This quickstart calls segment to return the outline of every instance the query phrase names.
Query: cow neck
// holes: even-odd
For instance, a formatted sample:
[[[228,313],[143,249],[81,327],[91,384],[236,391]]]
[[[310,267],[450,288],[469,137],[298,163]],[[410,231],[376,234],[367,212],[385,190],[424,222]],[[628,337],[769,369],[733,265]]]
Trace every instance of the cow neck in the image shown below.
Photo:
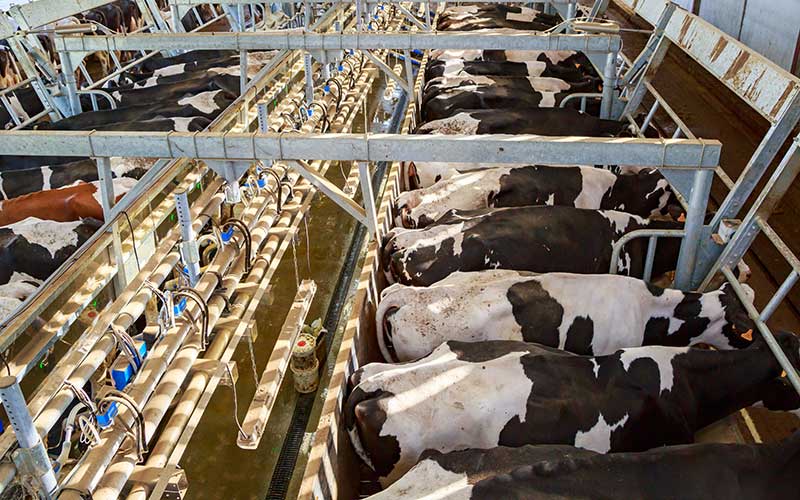
[[[761,341],[746,349],[722,351],[700,350],[691,350],[689,355],[680,357],[676,362],[689,374],[685,379],[695,397],[696,405],[695,426],[696,430],[706,426],[742,408],[752,405],[761,399],[762,387],[780,375],[781,368],[766,344]],[[689,405],[695,405],[693,401]]]

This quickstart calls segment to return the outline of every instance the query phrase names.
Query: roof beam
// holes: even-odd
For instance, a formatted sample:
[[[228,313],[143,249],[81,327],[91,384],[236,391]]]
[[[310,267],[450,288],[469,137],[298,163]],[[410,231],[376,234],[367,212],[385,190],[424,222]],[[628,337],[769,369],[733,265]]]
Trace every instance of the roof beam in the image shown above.
[[[624,164],[683,169],[700,167],[713,168],[719,164],[721,143],[714,140],[571,137],[549,137],[533,135],[472,135],[335,134],[194,132],[46,131],[8,131],[0,134],[0,155],[20,155],[27,156],[50,155],[97,157],[114,156],[235,160],[292,160],[387,161],[421,161],[566,164]]]
[[[92,36],[81,35],[56,37],[56,50],[84,52],[178,49],[189,50],[259,50],[282,49],[319,50],[363,49],[392,49],[396,50],[417,49],[447,49],[454,50],[473,49],[496,50],[572,50],[587,53],[606,53],[619,51],[622,42],[618,35],[600,34],[548,34],[532,32],[511,33],[498,31],[472,32],[378,32],[316,33],[299,30],[282,30],[278,31],[252,32],[162,33],[141,33],[122,36]]]

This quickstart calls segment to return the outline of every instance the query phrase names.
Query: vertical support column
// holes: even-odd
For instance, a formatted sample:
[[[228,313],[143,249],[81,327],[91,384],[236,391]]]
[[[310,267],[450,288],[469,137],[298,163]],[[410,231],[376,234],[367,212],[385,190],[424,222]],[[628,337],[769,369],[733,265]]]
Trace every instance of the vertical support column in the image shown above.
[[[49,499],[58,486],[56,478],[46,450],[37,431],[16,378],[12,376],[0,377],[0,397],[11,424],[20,447],[14,454],[14,461],[20,474],[35,476],[41,483],[42,489],[42,496]]]
[[[190,286],[195,287],[200,275],[199,252],[191,220],[187,191],[182,191],[175,194],[175,200],[177,216],[181,231],[181,235],[182,241],[179,246],[180,251],[190,282]]]
[[[406,78],[408,85],[408,96],[409,102],[413,102],[414,98],[414,84],[413,67],[411,58],[411,54],[409,50],[404,50],[404,60],[405,66]]]
[[[328,56],[328,50],[321,50],[321,59],[320,61],[322,65],[322,79],[326,81],[330,78],[330,70]]]
[[[423,2],[423,6],[425,10],[425,21],[429,31],[434,29],[433,28],[431,21],[430,8],[430,0],[426,0]]]
[[[115,197],[113,179],[110,158],[104,157],[95,158],[98,175],[98,182],[100,189],[100,197],[105,221],[108,222],[111,216],[111,211],[116,201]],[[109,256],[109,260],[114,262],[117,270],[113,284],[117,297],[123,292],[127,284],[127,280],[120,233],[118,224],[114,223],[110,228],[112,235],[112,244],[108,250],[113,253]]]
[[[170,5],[171,14],[173,22],[173,29],[176,33],[179,32],[185,32],[185,29],[183,25],[178,6],[174,4]]]
[[[681,246],[677,264],[674,286],[682,290],[688,290],[697,257],[707,205],[714,173],[713,169],[696,170],[693,185],[689,200],[689,205],[684,228],[685,233]]]
[[[364,27],[364,23],[362,11],[363,9],[363,0],[355,0],[355,14],[357,22],[357,31],[363,31]]]
[[[567,19],[574,19],[576,15],[577,8],[577,4],[576,0],[572,0],[568,3],[567,8]]]
[[[305,52],[304,57],[305,86],[305,100],[307,107],[312,103],[314,98],[313,93],[314,88],[313,85],[313,69],[311,55],[309,52]]]
[[[243,100],[240,118],[242,123],[242,126],[246,128],[248,124],[247,122],[248,104],[246,97],[246,92],[248,81],[248,58],[246,50],[240,50],[240,94]]]
[[[77,83],[75,77],[75,71],[69,53],[65,51],[59,51],[59,56],[66,87],[71,116],[79,114],[82,112],[80,100],[77,91]]]
[[[601,105],[600,118],[605,119],[610,119],[614,96],[614,92],[616,85],[616,64],[618,53],[617,51],[612,51],[607,54],[603,77],[603,89]]]
[[[269,132],[268,112],[267,103],[263,102],[259,102],[257,105],[257,110],[258,128],[260,134],[265,134]],[[272,160],[262,160],[263,164],[268,167],[272,165]]]
[[[377,215],[372,185],[372,181],[369,170],[369,162],[358,162],[359,178],[366,217],[368,229],[370,233],[373,237],[378,238],[378,230]]]
[[[239,23],[239,31],[246,31],[246,19],[245,15],[244,6],[243,4],[238,4],[237,7],[237,15]]]

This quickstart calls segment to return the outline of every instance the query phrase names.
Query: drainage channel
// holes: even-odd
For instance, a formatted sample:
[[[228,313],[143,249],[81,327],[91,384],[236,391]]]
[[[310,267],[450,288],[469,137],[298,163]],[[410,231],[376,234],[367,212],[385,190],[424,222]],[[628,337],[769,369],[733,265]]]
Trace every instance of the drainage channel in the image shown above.
[[[289,491],[316,398],[318,393],[301,394],[297,399],[291,421],[272,476],[266,496],[266,500],[283,500]],[[356,229],[347,252],[342,270],[337,281],[333,296],[326,313],[323,325],[328,332],[336,332],[337,336],[343,332],[343,325],[340,325],[347,301],[352,295],[357,264],[359,262],[367,235],[366,228],[360,224]],[[400,97],[391,118],[389,133],[398,133],[407,103],[407,95],[404,91]],[[390,162],[379,162],[372,178],[372,183],[377,202],[380,198],[386,174],[390,165]],[[327,357],[334,342],[330,337],[323,348],[321,366]]]

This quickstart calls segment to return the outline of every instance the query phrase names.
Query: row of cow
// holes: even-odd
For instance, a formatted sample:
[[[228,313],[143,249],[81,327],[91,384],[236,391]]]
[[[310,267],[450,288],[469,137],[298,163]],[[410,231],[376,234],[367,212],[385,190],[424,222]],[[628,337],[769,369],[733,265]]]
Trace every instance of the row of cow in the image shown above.
[[[414,189],[398,195],[393,207],[395,228],[383,237],[379,260],[389,286],[383,290],[376,312],[377,343],[386,362],[366,364],[352,375],[342,417],[354,450],[386,489],[374,498],[754,498],[795,495],[797,483],[791,472],[800,462],[800,433],[776,445],[694,444],[695,432],[742,408],[759,404],[775,410],[796,410],[800,401],[765,341],[753,335],[754,324],[730,284],[704,293],[663,288],[642,280],[646,249],[639,239],[625,245],[615,274],[609,274],[612,247],[624,234],[640,228],[681,229],[682,209],[667,183],[656,170],[628,168],[473,165],[419,163],[407,165],[408,183]],[[553,107],[572,81],[593,81],[593,72],[574,63],[581,55],[560,53],[496,54],[435,53],[427,69],[419,133],[533,133],[547,135],[614,135],[627,133],[624,123],[598,119],[576,110]],[[445,9],[439,28],[518,27],[517,23],[544,23],[547,18],[524,7],[469,5]],[[472,107],[506,103],[536,87],[529,68],[566,76],[536,98],[522,98],[515,107]],[[675,269],[679,240],[658,242],[653,268],[655,276]],[[776,338],[792,364],[800,368],[800,337],[782,331]],[[447,84],[448,73],[457,75],[454,85]]]
[[[0,321],[8,315],[83,244],[102,222],[103,216],[96,163],[93,159],[66,157],[20,157],[0,156],[0,286]],[[189,52],[173,57],[156,56],[114,80],[107,89],[117,103],[117,108],[84,113],[52,123],[41,123],[33,126],[41,130],[161,130],[198,131],[203,129],[239,96],[239,59],[231,52]],[[137,180],[153,165],[153,160],[145,158],[111,158],[114,198],[118,199],[135,186]],[[270,60],[272,52],[255,52],[248,58],[248,73],[252,76]]]

